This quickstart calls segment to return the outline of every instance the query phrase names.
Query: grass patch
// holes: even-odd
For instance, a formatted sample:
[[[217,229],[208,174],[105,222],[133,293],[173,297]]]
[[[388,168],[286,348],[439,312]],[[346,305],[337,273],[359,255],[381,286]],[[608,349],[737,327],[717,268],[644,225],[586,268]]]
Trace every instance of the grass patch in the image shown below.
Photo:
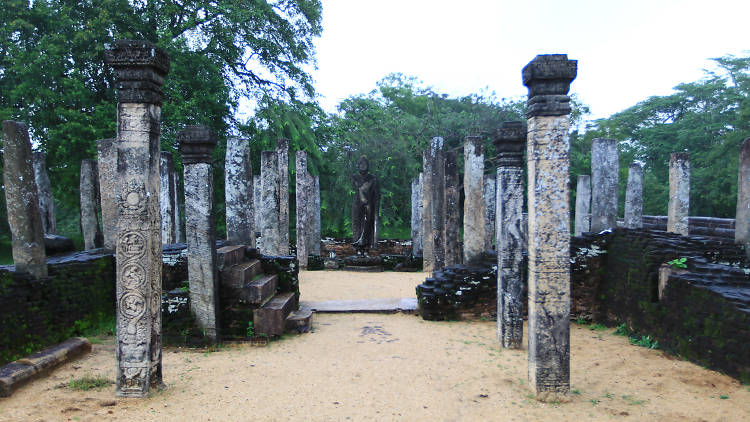
[[[76,379],[71,379],[68,385],[70,389],[80,391],[88,391],[94,389],[100,390],[113,384],[115,384],[110,380],[100,376],[87,376],[89,375]]]
[[[597,323],[590,326],[592,327],[588,328],[593,331],[605,331],[609,328],[604,325]]]

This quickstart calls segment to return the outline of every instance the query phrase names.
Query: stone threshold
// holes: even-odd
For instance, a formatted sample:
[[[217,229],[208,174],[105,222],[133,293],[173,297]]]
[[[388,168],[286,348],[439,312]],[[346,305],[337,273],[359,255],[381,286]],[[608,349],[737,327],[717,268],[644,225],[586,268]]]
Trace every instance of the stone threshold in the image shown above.
[[[406,313],[416,313],[417,303],[417,298],[395,298],[393,299],[372,299],[350,300],[340,300],[300,302],[300,306],[306,307],[317,313],[395,313],[399,312]]]

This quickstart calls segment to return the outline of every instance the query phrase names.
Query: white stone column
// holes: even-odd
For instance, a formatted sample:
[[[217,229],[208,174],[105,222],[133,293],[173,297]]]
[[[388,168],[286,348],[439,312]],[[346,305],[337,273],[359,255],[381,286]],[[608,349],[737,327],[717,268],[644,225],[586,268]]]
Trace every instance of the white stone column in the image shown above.
[[[463,238],[463,262],[469,264],[480,260],[486,246],[486,229],[484,192],[484,159],[482,138],[478,136],[467,136],[464,141],[464,174],[463,181],[465,198],[464,203]]]
[[[311,176],[312,180],[313,204],[312,209],[314,220],[314,227],[313,234],[311,238],[311,244],[308,249],[313,255],[320,256],[321,254],[321,208],[320,185],[320,181],[319,176]]]
[[[160,209],[162,240],[162,244],[166,245],[176,243],[175,222],[175,196],[173,190],[175,176],[174,169],[173,158],[171,152],[162,151],[160,159],[160,199],[159,197]]]
[[[159,192],[160,126],[162,95],[161,86],[169,68],[169,58],[165,52],[149,42],[123,40],[105,47],[105,62],[114,69],[118,101],[117,169],[115,188],[117,205],[116,266],[116,298],[117,308],[116,351],[117,360],[116,395],[127,397],[144,397],[148,395],[150,387],[162,387],[161,344],[161,293],[162,251],[159,206]]]
[[[93,160],[86,159],[81,161],[80,172],[80,226],[83,237],[85,250],[95,249],[102,246],[102,233],[99,227],[98,214],[97,210],[99,202],[99,191],[98,186],[97,163]]]
[[[281,251],[279,215],[280,188],[279,177],[279,160],[276,151],[262,151],[261,156],[261,199],[259,212],[261,213],[261,253],[265,255],[282,255]]]
[[[444,210],[445,214],[444,237],[444,246],[445,266],[454,266],[462,263],[463,258],[460,243],[460,214],[459,205],[460,199],[459,184],[458,163],[456,151],[446,151],[445,156],[445,201]]]
[[[279,244],[278,255],[289,255],[289,228],[290,224],[289,215],[289,140],[281,138],[277,140],[277,146],[276,151],[278,159],[279,200],[279,210],[278,214],[279,218]]]
[[[226,227],[227,243],[237,245],[244,245],[255,248],[253,197],[253,185],[250,143],[248,139],[232,137],[228,139],[225,160],[225,191],[226,213]]]
[[[579,236],[583,233],[590,231],[590,213],[591,191],[591,179],[589,175],[579,175],[577,181],[576,195],[575,212],[575,220],[574,235]]]
[[[737,199],[735,226],[735,242],[741,244],[745,245],[746,251],[750,256],[750,138],[746,138],[740,147],[739,156]]]
[[[219,306],[219,283],[216,258],[216,230],[215,225],[212,159],[211,155],[216,143],[216,135],[203,125],[188,126],[177,135],[183,157],[183,163],[185,190],[186,231],[188,272],[190,296],[190,307],[198,325],[210,341],[215,342],[220,341]]]
[[[33,160],[34,172],[39,198],[39,205],[44,231],[47,234],[56,234],[56,218],[54,210],[54,204],[49,177],[47,172],[46,159],[45,153],[41,152],[33,152]]]
[[[252,200],[253,211],[254,227],[256,238],[256,247],[259,251],[263,250],[262,243],[262,236],[260,236],[262,224],[261,200],[262,192],[262,179],[260,175],[253,175],[253,202]]]
[[[423,180],[423,173],[419,173],[419,177],[412,179],[411,190],[411,229],[412,251],[413,255],[422,255],[422,245],[423,237],[422,230],[423,226],[422,222],[423,216],[422,210],[423,204],[423,196],[422,192]]]
[[[690,172],[689,153],[679,152],[670,154],[669,173],[669,180],[670,188],[669,193],[668,216],[667,231],[684,235],[688,235],[689,231],[689,225],[688,220],[689,212],[690,180]]]
[[[643,169],[640,164],[632,163],[629,166],[628,181],[626,189],[624,220],[625,227],[633,229],[643,227]]]
[[[182,214],[180,206],[180,199],[184,196],[180,194],[179,187],[179,177],[176,171],[173,170],[174,177],[172,179],[173,183],[171,191],[174,196],[173,200],[174,206],[175,237],[177,243],[185,243],[185,234],[182,223]]]
[[[99,188],[102,217],[103,247],[114,250],[117,242],[117,218],[118,214],[117,191],[116,183],[117,179],[117,139],[102,139],[97,141],[97,162],[99,182]]]
[[[484,174],[484,187],[483,191],[485,224],[486,235],[485,233],[485,243],[484,250],[493,250],[496,236],[496,174]]]
[[[296,151],[295,179],[296,211],[296,241],[297,259],[301,269],[307,269],[310,242],[314,229],[314,222],[311,214],[313,201],[312,196],[312,179],[307,172],[307,153],[304,151]]]
[[[445,153],[443,149],[444,140],[440,137],[433,137],[430,142],[430,148],[423,153],[423,166],[424,178],[423,193],[424,197],[423,208],[424,225],[423,230],[423,268],[425,272],[432,272],[442,269],[445,265]]]
[[[540,401],[566,400],[570,385],[570,252],[569,205],[569,119],[570,109],[568,93],[570,83],[576,76],[578,62],[567,59],[567,55],[539,55],[523,69],[523,81],[529,90],[527,113],[528,125],[527,158],[528,180],[528,266],[529,384]]]
[[[591,165],[592,177],[591,181],[592,187],[592,201],[591,232],[597,232],[615,228],[617,223],[618,203],[619,164],[618,157],[617,140],[604,138],[594,138],[592,145]]]

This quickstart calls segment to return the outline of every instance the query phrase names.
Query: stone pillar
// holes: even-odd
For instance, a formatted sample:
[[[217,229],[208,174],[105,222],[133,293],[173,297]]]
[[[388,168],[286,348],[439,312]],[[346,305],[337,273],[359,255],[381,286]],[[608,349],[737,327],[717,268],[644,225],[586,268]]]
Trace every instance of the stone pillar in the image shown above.
[[[432,272],[442,269],[445,265],[445,252],[444,248],[445,234],[445,156],[443,149],[444,140],[440,137],[433,137],[430,143],[430,148],[423,153],[423,164],[424,178],[423,193],[424,197],[423,206],[423,216],[424,220],[423,233],[423,253],[424,259],[423,268],[425,272]]]
[[[8,222],[10,228],[12,240],[12,255],[16,272],[28,272],[36,278],[47,277],[46,256],[44,246],[44,233],[39,205],[39,199],[34,174],[32,150],[27,128],[23,123],[5,120],[3,124],[3,153],[4,165],[3,172]]]
[[[261,154],[261,200],[259,210],[261,217],[261,253],[265,255],[281,255],[279,207],[280,196],[279,189],[279,161],[277,153],[273,151],[263,151]]]
[[[172,153],[163,151],[162,150],[160,158],[160,195],[159,199],[161,223],[162,244],[166,245],[176,243],[176,236],[175,229],[176,225],[175,218],[175,196],[173,190],[175,175]]]
[[[254,225],[256,244],[256,248],[260,250],[264,249],[261,247],[262,237],[258,237],[261,230],[262,221],[261,218],[262,217],[261,208],[262,180],[261,176],[253,176],[253,201],[252,201]]]
[[[583,233],[590,231],[591,216],[590,214],[591,192],[591,177],[588,175],[579,175],[577,181],[575,211],[575,220],[574,235],[579,236]]]
[[[688,219],[689,213],[690,173],[689,153],[679,152],[670,154],[669,173],[669,195],[668,214],[667,231],[684,235],[688,235],[689,229]]]
[[[255,248],[253,200],[253,187],[252,167],[250,149],[250,143],[248,139],[236,138],[232,137],[227,140],[225,163],[225,190],[226,212],[226,228],[227,242],[236,245],[244,245]]]
[[[117,116],[118,122],[116,179],[115,188],[117,205],[116,258],[116,301],[117,305],[116,350],[117,362],[116,395],[126,397],[145,397],[151,387],[162,387],[161,358],[161,284],[162,262],[161,225],[159,211],[159,195],[160,125],[162,94],[161,86],[169,68],[169,58],[165,52],[149,42],[124,40],[105,46],[105,62],[114,69],[115,85],[117,92]]]
[[[746,138],[740,148],[739,161],[736,216],[735,223],[735,242],[746,245],[746,251],[750,256],[750,138]]]
[[[423,205],[423,197],[422,193],[423,179],[423,173],[420,173],[418,177],[413,179],[411,185],[411,229],[412,251],[413,255],[422,255],[422,242],[423,238],[422,231],[423,225],[422,221],[423,217],[422,209]]]
[[[54,204],[49,177],[47,172],[46,161],[46,155],[42,152],[33,152],[33,160],[34,172],[39,199],[39,205],[44,233],[49,234],[56,234],[56,218],[54,210]]]
[[[84,244],[84,250],[94,249],[102,246],[103,240],[102,233],[99,227],[99,222],[97,209],[99,202],[99,194],[97,164],[96,161],[87,159],[81,161],[80,174],[80,223]]]
[[[457,153],[454,151],[448,151],[445,155],[445,251],[445,266],[452,266],[462,263],[462,252],[460,244],[460,212],[459,208],[460,202],[459,179],[457,159]]]
[[[496,175],[492,174],[484,175],[484,187],[483,191],[485,226],[485,231],[486,229],[484,250],[493,250],[495,241],[496,233],[495,227],[496,219]]]
[[[465,198],[464,202],[463,241],[463,259],[466,264],[470,264],[481,259],[486,246],[486,217],[484,197],[484,159],[482,138],[478,136],[467,136],[464,142],[464,176],[463,181]]]
[[[313,255],[320,256],[321,254],[321,210],[320,187],[320,181],[319,176],[312,176],[312,188],[313,202],[312,209],[314,220],[314,230],[310,240],[311,244],[308,249]]]
[[[497,336],[503,348],[522,349],[523,331],[523,278],[522,273],[524,242],[523,212],[523,152],[526,146],[526,129],[522,122],[503,122],[498,130],[494,141],[497,153],[496,206],[497,229],[496,234],[498,258]]]
[[[114,250],[117,242],[117,221],[118,207],[116,186],[117,174],[117,144],[116,139],[102,139],[97,141],[97,161],[102,219],[103,247]]]
[[[633,229],[643,227],[643,168],[638,163],[631,163],[629,166],[628,180],[626,190],[624,218],[625,227]]]
[[[307,155],[305,151],[296,151],[295,179],[296,207],[296,245],[298,262],[301,269],[307,269],[310,242],[314,229],[314,221],[311,214],[313,202],[312,195],[312,179],[307,172]]]
[[[577,72],[577,61],[568,60],[566,55],[539,55],[523,69],[523,81],[530,91],[527,106],[528,129],[527,156],[528,180],[528,266],[529,384],[536,394],[536,398],[543,401],[566,400],[570,384],[570,250],[569,207],[569,119],[570,109],[568,93],[569,87]]]
[[[277,139],[277,144],[276,151],[278,159],[279,195],[279,209],[278,213],[279,219],[279,244],[278,255],[288,255],[289,253],[289,167],[289,158],[288,154],[289,144],[289,139]]]
[[[591,146],[591,232],[597,232],[617,227],[617,186],[619,182],[619,168],[616,139],[595,138]]]
[[[211,154],[216,144],[216,135],[203,125],[188,126],[177,135],[183,160],[185,195],[187,254],[191,312],[207,338],[213,342],[220,341],[219,310],[219,284],[216,261],[216,236],[213,200],[213,174]]]
[[[182,224],[182,214],[179,200],[182,196],[179,190],[179,178],[177,173],[173,170],[173,185],[171,191],[174,196],[173,200],[174,206],[175,237],[177,243],[181,243],[185,242],[185,235]]]
[[[618,158],[617,139],[595,138],[592,144],[591,167],[592,175],[591,182],[592,186],[591,225],[590,231],[595,232],[615,228],[617,223],[618,201],[619,163]]]

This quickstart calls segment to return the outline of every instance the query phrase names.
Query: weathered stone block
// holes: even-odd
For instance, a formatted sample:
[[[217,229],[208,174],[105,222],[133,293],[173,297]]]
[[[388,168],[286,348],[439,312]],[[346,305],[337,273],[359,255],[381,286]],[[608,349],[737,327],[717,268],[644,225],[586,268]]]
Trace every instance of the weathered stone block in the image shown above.
[[[274,274],[272,275],[265,275],[257,280],[246,283],[242,288],[240,299],[248,304],[261,305],[267,302],[267,300],[274,296],[277,289],[278,279],[278,275]]]
[[[283,334],[286,324],[286,318],[297,306],[296,298],[293,292],[278,294],[261,308],[254,310],[254,327],[256,334],[274,335],[279,336]]]

